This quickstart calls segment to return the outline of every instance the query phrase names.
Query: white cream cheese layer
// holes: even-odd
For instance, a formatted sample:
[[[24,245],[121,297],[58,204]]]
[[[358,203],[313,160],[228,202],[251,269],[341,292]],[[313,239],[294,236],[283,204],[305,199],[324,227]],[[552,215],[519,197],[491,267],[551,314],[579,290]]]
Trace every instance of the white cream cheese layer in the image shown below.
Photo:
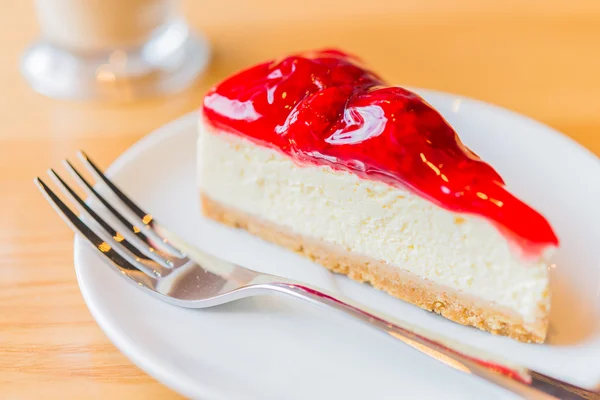
[[[519,313],[529,322],[536,320],[539,305],[548,303],[548,268],[543,259],[525,261],[512,252],[509,244],[496,228],[480,217],[452,213],[412,193],[379,182],[364,180],[351,173],[334,170],[326,166],[299,166],[290,158],[275,150],[256,145],[245,139],[230,134],[212,131],[201,123],[198,145],[198,180],[201,192],[218,202],[287,228],[298,234],[336,244],[349,251],[380,260],[429,280],[511,309]]]

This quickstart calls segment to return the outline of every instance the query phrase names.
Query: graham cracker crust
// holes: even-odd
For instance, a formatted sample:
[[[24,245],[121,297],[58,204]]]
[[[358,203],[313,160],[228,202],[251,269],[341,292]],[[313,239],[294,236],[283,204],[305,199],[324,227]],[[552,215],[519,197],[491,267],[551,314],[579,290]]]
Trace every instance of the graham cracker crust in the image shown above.
[[[458,291],[441,286],[384,262],[351,253],[337,246],[301,236],[274,224],[266,222],[248,214],[223,205],[201,194],[202,209],[204,216],[229,226],[243,229],[265,240],[287,248],[310,259],[334,272],[346,275],[359,282],[367,282],[377,289],[382,290],[395,297],[416,305],[426,310],[440,314],[446,318],[458,323],[471,326],[499,335],[507,336],[522,342],[544,343],[549,319],[540,320],[533,324],[526,324],[520,316],[510,310],[472,298]]]

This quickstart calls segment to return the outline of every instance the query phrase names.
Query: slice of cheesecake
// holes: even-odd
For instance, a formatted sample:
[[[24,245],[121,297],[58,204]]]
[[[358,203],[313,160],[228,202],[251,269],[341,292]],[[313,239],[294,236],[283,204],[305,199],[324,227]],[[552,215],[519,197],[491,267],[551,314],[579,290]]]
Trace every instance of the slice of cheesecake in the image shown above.
[[[457,322],[527,342],[543,342],[546,336],[550,303],[548,257],[559,241],[544,217],[508,192],[499,173],[464,146],[444,118],[419,96],[404,89],[389,86],[354,57],[338,51],[327,50],[294,55],[254,66],[219,83],[204,97],[198,145],[198,179],[204,216],[252,233],[304,255],[335,272],[341,273]]]

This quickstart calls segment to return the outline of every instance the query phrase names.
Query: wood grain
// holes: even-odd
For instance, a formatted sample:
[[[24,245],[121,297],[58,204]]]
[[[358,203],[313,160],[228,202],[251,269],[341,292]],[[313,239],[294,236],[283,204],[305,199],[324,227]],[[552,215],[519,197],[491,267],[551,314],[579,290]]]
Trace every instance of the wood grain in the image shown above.
[[[482,2],[478,0],[437,0],[391,2],[380,0],[366,2],[309,0],[302,2],[223,0],[213,2],[188,0],[182,5],[191,25],[206,33],[214,48],[214,59],[208,72],[190,89],[172,97],[146,100],[127,105],[109,105],[55,101],[33,93],[18,73],[18,59],[24,48],[36,38],[38,29],[30,2],[1,0],[4,12],[0,13],[0,265],[0,397],[11,399],[50,398],[121,398],[166,399],[180,397],[144,374],[113,347],[92,319],[83,302],[75,280],[72,257],[72,234],[55,216],[31,183],[31,179],[82,147],[90,151],[101,164],[106,165],[142,136],[172,119],[199,106],[203,92],[218,79],[248,64],[291,51],[333,45],[361,55],[371,66],[392,82],[447,91],[475,97],[513,109],[561,130],[598,155],[600,151],[600,51],[600,1],[511,0]]]

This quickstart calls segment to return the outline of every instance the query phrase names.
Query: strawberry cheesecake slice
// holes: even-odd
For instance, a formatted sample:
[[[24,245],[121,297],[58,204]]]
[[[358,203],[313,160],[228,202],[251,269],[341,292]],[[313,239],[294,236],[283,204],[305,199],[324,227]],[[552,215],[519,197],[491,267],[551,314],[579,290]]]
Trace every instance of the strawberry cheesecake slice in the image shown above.
[[[370,285],[454,321],[527,342],[543,342],[546,336],[550,303],[548,258],[559,241],[545,217],[507,191],[500,174],[462,144],[454,130],[434,108],[417,95],[400,87],[389,86],[354,57],[338,51],[326,50],[298,54],[256,65],[219,83],[204,96],[198,144],[198,180],[204,216],[240,228],[306,256],[333,271]]]

